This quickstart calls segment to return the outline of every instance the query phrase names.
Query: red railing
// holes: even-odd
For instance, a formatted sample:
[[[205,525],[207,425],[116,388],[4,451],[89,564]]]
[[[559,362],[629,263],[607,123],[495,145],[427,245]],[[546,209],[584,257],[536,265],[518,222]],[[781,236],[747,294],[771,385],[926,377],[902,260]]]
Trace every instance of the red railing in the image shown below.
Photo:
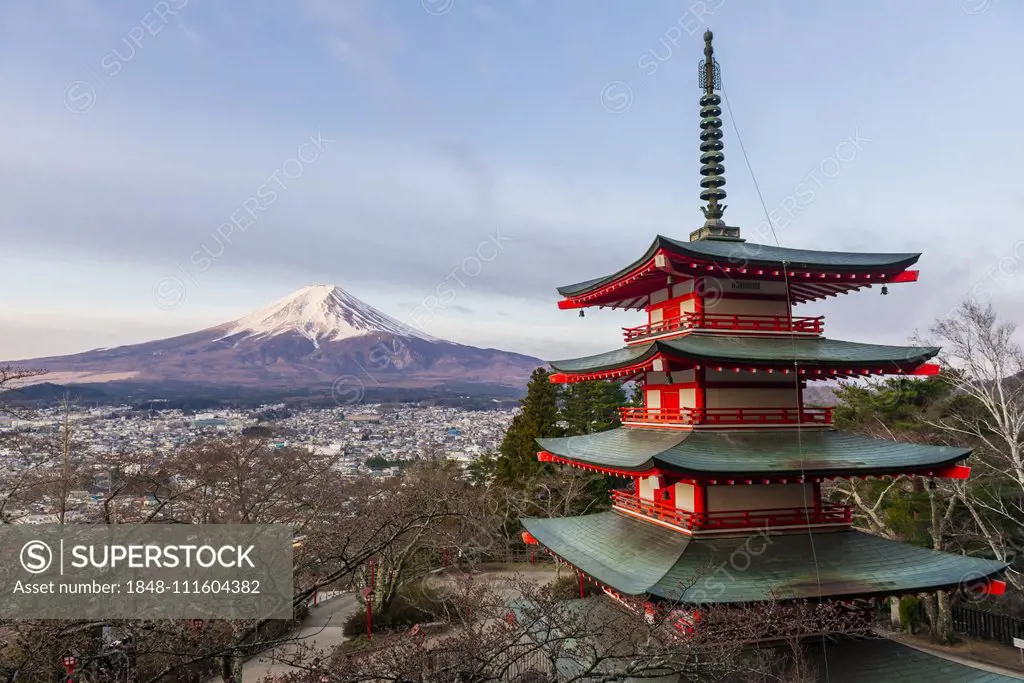
[[[678,509],[660,502],[642,500],[630,491],[614,490],[612,494],[613,504],[626,510],[691,530],[726,530],[763,527],[797,526],[815,524],[852,524],[852,507],[822,501],[820,509],[810,508],[788,508],[696,513]]]
[[[665,320],[636,327],[623,328],[626,343],[651,336],[689,329],[744,332],[823,334],[823,316],[809,317],[726,314],[688,312]]]
[[[742,426],[763,425],[795,425],[799,424],[832,425],[832,408],[822,407],[786,408],[721,408],[707,409],[689,408],[675,409],[628,407],[619,408],[621,422],[638,422],[665,425],[738,425]]]

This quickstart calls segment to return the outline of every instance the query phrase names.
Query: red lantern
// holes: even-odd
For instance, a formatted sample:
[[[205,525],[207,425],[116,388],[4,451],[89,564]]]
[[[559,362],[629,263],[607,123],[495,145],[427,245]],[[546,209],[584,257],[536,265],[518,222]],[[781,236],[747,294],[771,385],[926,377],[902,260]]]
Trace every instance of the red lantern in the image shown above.
[[[656,620],[657,616],[657,608],[653,603],[649,602],[645,602],[643,606],[644,608],[644,615],[645,621],[649,624],[654,624]]]
[[[79,661],[77,657],[70,654],[62,655],[61,662],[64,667],[69,675],[72,674]]]

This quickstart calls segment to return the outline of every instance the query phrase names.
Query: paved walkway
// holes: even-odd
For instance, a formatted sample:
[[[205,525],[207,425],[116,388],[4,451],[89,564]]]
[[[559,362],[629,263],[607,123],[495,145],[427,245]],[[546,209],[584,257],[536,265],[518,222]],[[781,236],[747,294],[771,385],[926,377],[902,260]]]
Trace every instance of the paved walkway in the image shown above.
[[[298,642],[321,651],[328,652],[346,640],[343,631],[343,624],[347,616],[361,607],[353,593],[343,593],[325,602],[311,608],[308,616],[294,636],[296,642],[288,643],[252,658],[245,663],[243,670],[243,683],[255,683],[270,675],[279,675],[295,669],[274,659],[296,652]]]
[[[295,635],[295,640],[311,648],[328,653],[347,639],[343,633],[343,624],[349,615],[363,608],[353,593],[343,593],[311,609],[309,615]],[[283,674],[296,669],[274,660],[295,652],[297,643],[289,643],[256,656],[246,662],[243,669],[243,683],[257,683],[266,676]],[[550,564],[532,565],[494,565],[481,572],[472,574],[475,580],[498,581],[517,576],[525,577],[534,582],[551,581],[555,575],[555,567]],[[457,574],[452,570],[434,575],[429,580],[442,582],[452,580]]]

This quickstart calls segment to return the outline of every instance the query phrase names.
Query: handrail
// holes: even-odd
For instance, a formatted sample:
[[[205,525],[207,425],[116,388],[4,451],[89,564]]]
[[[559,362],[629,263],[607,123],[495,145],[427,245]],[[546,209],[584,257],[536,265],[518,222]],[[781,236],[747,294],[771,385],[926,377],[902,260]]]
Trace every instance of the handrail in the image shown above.
[[[852,524],[852,506],[822,502],[820,508],[781,508],[734,511],[702,512],[698,513],[675,508],[656,501],[641,500],[633,493],[621,490],[613,490],[612,495],[613,504],[651,518],[669,522],[690,530],[714,530],[737,529],[767,526],[786,526],[810,524]]]
[[[831,425],[833,408],[827,407],[780,408],[683,408],[677,409],[638,407],[621,407],[620,412],[621,422],[640,422],[660,424],[691,425],[775,425],[802,424]]]
[[[623,328],[626,343],[650,336],[688,329],[722,330],[746,332],[823,334],[824,316],[802,317],[774,315],[722,314],[703,312],[687,312],[677,316],[635,327]]]

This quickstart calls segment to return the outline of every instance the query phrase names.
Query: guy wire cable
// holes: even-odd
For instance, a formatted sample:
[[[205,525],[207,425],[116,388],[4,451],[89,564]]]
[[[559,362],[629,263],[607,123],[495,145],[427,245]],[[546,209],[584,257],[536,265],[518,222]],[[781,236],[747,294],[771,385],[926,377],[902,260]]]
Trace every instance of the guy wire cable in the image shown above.
[[[799,363],[796,359],[795,333],[792,324],[793,303],[788,270],[788,262],[783,261],[783,272],[790,325],[789,335],[794,358],[793,365],[798,414],[797,425],[797,434],[804,509],[808,509],[808,505],[805,470],[805,460],[802,442],[802,411],[801,382],[799,372]],[[727,93],[723,85],[722,89],[723,97],[742,154],[773,237],[776,247],[782,248],[745,149]],[[815,576],[818,589],[818,605],[822,600],[820,569],[816,552],[813,529],[808,523],[807,531],[815,569]],[[823,660],[826,682],[831,682],[829,671],[827,653],[827,640],[823,630],[821,634]]]

